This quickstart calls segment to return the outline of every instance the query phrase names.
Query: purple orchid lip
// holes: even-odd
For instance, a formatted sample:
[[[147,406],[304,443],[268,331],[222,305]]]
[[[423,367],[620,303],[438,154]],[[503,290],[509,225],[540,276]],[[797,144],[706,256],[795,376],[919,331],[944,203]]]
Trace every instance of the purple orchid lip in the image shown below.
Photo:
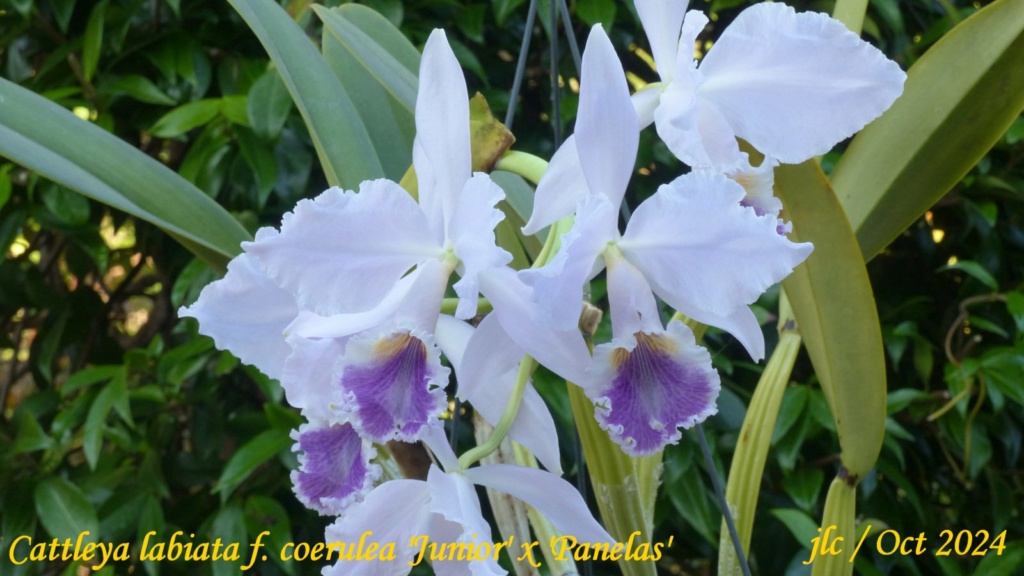
[[[341,378],[341,386],[349,398],[361,432],[377,443],[393,439],[414,441],[421,430],[440,414],[444,403],[443,391],[439,385],[447,381],[448,370],[440,366],[437,352],[420,338],[407,332],[399,332],[386,335],[371,342],[363,340],[350,341]]]
[[[710,365],[710,357],[704,348],[676,339],[671,332],[658,334],[639,332],[634,334],[636,343],[632,350],[619,346],[606,350],[607,366],[612,377],[610,385],[597,399],[596,417],[628,454],[640,456],[653,453],[682,437],[679,428],[691,427],[716,412],[715,400],[720,387],[718,377]]]
[[[301,466],[292,476],[294,489],[299,499],[307,506],[324,514],[339,514],[352,502],[360,498],[378,476],[381,470],[370,462],[376,451],[363,440],[350,423],[344,423],[321,427],[308,426],[298,432],[295,450],[304,453],[300,456]]]

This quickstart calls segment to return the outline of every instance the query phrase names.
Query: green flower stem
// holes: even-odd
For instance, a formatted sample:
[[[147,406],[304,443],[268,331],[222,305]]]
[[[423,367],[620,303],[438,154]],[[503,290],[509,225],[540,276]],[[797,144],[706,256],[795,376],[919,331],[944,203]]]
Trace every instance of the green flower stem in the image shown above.
[[[525,355],[520,364],[519,370],[512,394],[500,419],[488,440],[463,454],[459,459],[459,464],[462,469],[468,468],[473,464],[497,450],[516,417],[527,382],[537,366],[536,360]]]
[[[730,469],[725,497],[735,518],[738,535],[744,551],[748,552],[761,482],[773,432],[784,392],[801,346],[801,337],[793,319],[793,314],[784,293],[780,303],[779,342],[759,380],[742,426]],[[741,573],[739,560],[729,541],[730,537],[723,518],[719,550],[719,576],[735,576]]]
[[[460,298],[446,298],[442,301],[441,310],[441,314],[454,314],[457,308]],[[492,304],[485,298],[478,298],[478,314],[485,314],[491,312],[493,308]]]
[[[510,150],[500,158],[495,166],[496,169],[511,172],[522,177],[536,185],[538,184],[546,171],[548,167],[548,162],[538,157],[528,153]]]

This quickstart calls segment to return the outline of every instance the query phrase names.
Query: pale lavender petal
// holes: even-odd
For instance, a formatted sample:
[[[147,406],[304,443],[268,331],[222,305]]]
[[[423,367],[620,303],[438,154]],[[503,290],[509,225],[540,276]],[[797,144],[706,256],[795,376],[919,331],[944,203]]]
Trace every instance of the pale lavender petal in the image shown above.
[[[576,537],[578,541],[590,543],[611,543],[615,540],[597,523],[580,494],[571,484],[553,474],[536,469],[506,464],[497,464],[468,469],[464,474],[474,483],[506,493],[527,503],[547,518],[564,534]]]
[[[618,337],[627,336],[640,331],[662,330],[662,324],[656,300],[649,284],[640,271],[616,251],[605,257],[607,268],[607,286],[612,322],[613,336]]]
[[[634,168],[639,140],[639,127],[622,66],[610,41],[600,25],[595,25],[592,29],[583,55],[580,85],[580,98],[575,131],[577,149],[584,176],[591,193],[605,195],[616,211],[619,207]]]
[[[568,215],[572,214],[578,202],[590,193],[580,162],[575,135],[572,135],[562,144],[555,153],[536,189],[533,210],[529,220],[522,230],[525,234],[534,234]]]
[[[466,534],[464,527],[460,524],[449,520],[439,514],[433,514],[428,531],[431,542],[437,542],[437,546],[472,542],[475,550],[482,552],[492,550],[490,555],[481,560],[474,560],[464,559],[460,560],[457,551],[454,558],[446,557],[441,560],[435,560],[430,563],[436,576],[506,576],[507,572],[494,560],[493,548],[477,547],[492,541],[479,535]]]
[[[457,471],[462,469],[458,462],[458,458],[454,452],[444,431],[443,425],[438,422],[434,425],[426,426],[422,431],[420,439],[423,444],[427,446],[445,471]]]
[[[645,33],[649,41],[651,49],[659,74],[664,81],[671,81],[676,63],[676,55],[678,44],[680,40],[680,31],[688,4],[688,0],[635,0],[635,5]]]
[[[598,382],[586,392],[596,404],[595,417],[627,454],[639,456],[652,454],[679,440],[681,436],[680,428],[690,428],[718,411],[715,403],[721,383],[706,349],[696,345],[692,332],[680,322],[676,321],[663,333],[637,333],[630,337],[599,346],[595,349],[594,370]]]
[[[478,496],[474,484],[462,473],[445,473],[434,465],[429,470],[427,480],[432,496],[430,506],[432,512],[443,516],[448,520],[459,524],[464,528],[466,535],[475,534],[482,537],[486,540],[490,540],[490,528],[487,522],[483,517]]]
[[[477,173],[467,181],[459,196],[448,226],[449,239],[460,262],[458,270],[461,277],[453,286],[460,299],[455,316],[461,319],[468,319],[476,316],[479,293],[478,275],[486,269],[503,266],[511,262],[512,254],[497,246],[494,229],[504,218],[504,214],[494,206],[505,197],[503,190],[485,174]]]
[[[765,345],[763,333],[756,317],[748,306],[741,306],[728,315],[718,315],[693,306],[686,302],[681,302],[677,310],[688,317],[703,324],[721,329],[731,334],[741,343],[755,362],[763,359],[765,352]]]
[[[406,576],[417,551],[410,543],[411,537],[427,534],[432,515],[429,508],[431,498],[430,489],[426,482],[418,480],[399,479],[383,483],[370,492],[362,502],[352,505],[341,518],[326,528],[325,540],[328,544],[338,542],[346,544],[346,552],[354,542],[357,546],[360,541],[377,544],[379,550],[390,547],[394,550],[395,559],[391,561],[382,560],[370,561],[365,559],[357,560],[353,552],[346,561],[344,554],[336,564],[325,567],[322,572],[323,576]]]
[[[901,93],[905,77],[900,67],[837,21],[819,13],[796,13],[793,8],[780,3],[759,3],[744,10],[722,34],[699,65],[706,82],[700,87],[700,98],[714,105],[727,120],[735,133],[760,151],[785,163],[797,163],[829,151],[836,143],[858,131],[888,108]]]
[[[301,308],[323,315],[364,311],[378,304],[407,271],[426,258],[439,258],[443,252],[431,235],[425,215],[413,199],[399,185],[387,180],[362,182],[359,194],[333,188],[312,200],[300,201],[293,212],[285,216],[280,233],[246,245],[246,250],[255,255],[262,269],[276,282],[294,295]]]
[[[563,236],[561,249],[547,265],[537,269],[524,270],[520,274],[523,281],[534,289],[534,296],[544,313],[543,319],[547,325],[557,329],[569,329],[577,326],[582,307],[584,284],[603,269],[603,260],[598,260],[606,245],[618,236],[617,224],[618,210],[605,196],[589,195],[580,202],[573,228]]]
[[[448,315],[440,315],[434,333],[437,344],[457,374],[461,372],[467,346],[475,331],[474,327],[467,322]]]
[[[456,200],[471,172],[469,101],[463,72],[447,41],[444,31],[436,28],[431,34],[424,48],[420,64],[415,116],[418,146],[423,157],[417,157],[416,170],[420,170],[423,162],[428,162],[433,185],[420,189],[420,202],[431,219],[431,225],[436,227],[437,205],[447,222],[455,208]]]
[[[361,433],[376,442],[385,442],[389,440],[416,441],[422,429],[437,420],[445,405],[446,399],[444,388],[448,381],[449,369],[440,365],[440,354],[429,335],[418,332],[400,332],[372,336],[364,333],[349,340],[341,371],[341,385],[344,395],[345,408],[352,413],[356,427]]]
[[[665,86],[660,84],[654,86],[646,87],[634,93],[631,97],[631,101],[638,118],[638,127],[641,131],[654,122],[654,114],[660,103],[661,96]]]
[[[469,401],[477,412],[490,424],[497,425],[506,408],[519,372],[519,365],[525,353],[506,333],[496,314],[490,314],[483,320],[466,343],[464,357],[459,365],[453,362],[456,372],[459,398]],[[515,418],[508,433],[511,438],[535,454],[544,466],[554,473],[561,474],[561,465],[557,430],[550,412],[543,400],[532,384],[528,382]],[[442,339],[439,332],[438,343]]]
[[[291,351],[282,333],[299,312],[294,296],[276,284],[261,271],[255,259],[250,254],[243,254],[230,261],[225,277],[206,286],[202,291],[199,298],[192,306],[179,309],[179,316],[196,318],[200,322],[199,333],[212,337],[218,349],[230,351],[242,361],[256,367],[271,378],[280,379],[285,360]]]
[[[692,167],[714,168],[720,171],[729,171],[746,163],[746,153],[741,153],[732,128],[714,105],[701,98],[700,89],[705,80],[693,59],[693,50],[696,37],[708,22],[707,16],[698,11],[690,11],[686,16],[682,30],[673,80],[662,93],[659,106],[653,114],[657,132],[674,155]]]
[[[295,335],[310,338],[343,338],[387,323],[408,325],[425,331],[433,330],[451,271],[451,267],[436,259],[431,258],[423,261],[411,272],[397,281],[380,302],[370,310],[324,316],[302,310],[286,330],[287,336]]]
[[[740,307],[751,304],[767,289],[784,278],[811,253],[812,246],[806,243],[796,244],[777,233],[777,217],[757,216],[753,210],[739,205],[746,194],[742,187],[721,175],[699,171],[689,173],[662,187],[638,207],[618,245],[627,258],[641,271],[659,296],[675,309],[699,308],[720,316],[727,316]]]
[[[370,463],[377,453],[370,443],[361,438],[349,423],[321,426],[306,423],[292,436],[298,441],[293,450],[299,453],[299,469],[292,472],[291,477],[295,494],[304,505],[325,515],[341,515],[351,503],[361,500],[381,474],[380,467]]]
[[[546,326],[543,309],[531,299],[531,290],[512,269],[498,268],[481,275],[481,290],[494,306],[494,311],[506,332],[525,352],[560,376],[572,382],[583,385],[587,377],[586,367],[590,359],[590,354],[577,325],[563,330],[557,330]]]
[[[330,421],[336,417],[334,406],[338,404],[341,398],[339,382],[334,378],[335,368],[344,355],[346,338],[334,338],[312,339],[299,336],[291,336],[287,339],[293,351],[286,360],[280,380],[288,401],[294,407],[299,408],[308,419]]]
[[[779,164],[775,159],[766,158],[759,167],[753,167],[748,165],[724,175],[742,186],[747,194],[741,202],[742,206],[750,206],[758,216],[769,215],[777,218],[783,209],[781,200],[775,197],[773,189],[774,179],[774,168]]]
[[[483,516],[475,486],[463,473],[447,474],[435,467],[431,467],[427,480],[431,493],[430,507],[434,515],[429,532],[430,537],[437,543],[453,543],[480,544],[491,541],[490,526]],[[438,576],[452,576],[469,574],[473,576],[501,576],[506,573],[491,556],[484,560],[451,560],[437,561],[433,563]]]

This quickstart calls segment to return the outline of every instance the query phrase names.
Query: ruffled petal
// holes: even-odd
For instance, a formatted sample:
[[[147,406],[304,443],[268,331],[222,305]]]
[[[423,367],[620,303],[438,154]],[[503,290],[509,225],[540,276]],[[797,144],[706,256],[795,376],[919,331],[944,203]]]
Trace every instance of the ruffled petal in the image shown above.
[[[681,438],[680,428],[689,428],[717,412],[716,402],[721,383],[706,349],[697,345],[691,331],[679,321],[670,323],[667,331],[659,333],[638,332],[628,337],[595,347],[594,368],[597,382],[586,392],[596,404],[595,416],[602,426],[627,454],[639,456],[652,454]]]
[[[243,254],[230,261],[225,277],[206,286],[202,291],[199,298],[192,306],[179,308],[178,316],[195,318],[200,322],[199,332],[213,338],[217,348],[230,351],[241,360],[256,367],[271,378],[279,379],[286,359],[291,351],[282,333],[299,312],[295,299],[289,292],[276,285],[259,267],[255,259],[250,254]]]
[[[443,214],[445,224],[453,213],[458,195],[471,175],[470,133],[468,95],[463,72],[447,41],[444,31],[437,29],[432,32],[424,48],[420,63],[419,82],[415,111],[416,137],[422,156],[415,166],[418,174],[423,160],[429,164],[430,181],[427,187],[419,187],[419,200],[435,228],[437,213]]]
[[[658,295],[674,308],[699,308],[725,317],[741,306],[751,304],[767,289],[784,278],[811,253],[812,247],[809,243],[795,244],[776,232],[777,219],[771,216],[757,216],[753,210],[739,205],[746,194],[742,187],[721,175],[705,172],[691,172],[662,187],[635,211],[619,246],[628,259],[641,270]]]
[[[538,362],[569,381],[582,385],[586,379],[586,367],[590,359],[590,355],[581,333],[576,325],[564,330],[555,330],[545,325],[544,312],[531,298],[531,290],[512,269],[498,267],[481,275],[481,290],[495,308],[493,314],[497,316],[502,326],[511,339]]]
[[[888,108],[902,92],[905,75],[897,65],[836,20],[819,13],[796,13],[793,8],[779,3],[761,3],[744,10],[721,35],[699,66],[706,82],[700,87],[700,97],[714,104],[737,135],[765,154],[786,163],[797,163],[829,151],[836,143],[858,131]]]
[[[676,53],[680,38],[680,31],[689,1],[665,0],[635,0],[635,5],[645,33],[649,41],[658,71],[663,81],[671,81],[676,63]]]
[[[270,235],[246,245],[246,251],[254,254],[263,270],[282,287],[294,295],[301,308],[323,315],[364,311],[378,304],[408,270],[426,258],[439,258],[444,251],[432,239],[425,215],[413,199],[395,183],[387,180],[362,182],[359,194],[332,188],[314,199],[300,201],[293,212],[285,216],[280,234]]]
[[[767,158],[757,167],[747,166],[726,174],[728,178],[740,184],[747,193],[740,204],[753,208],[758,216],[769,215],[777,218],[783,209],[781,200],[775,197],[773,189],[774,179],[774,169],[779,163],[773,159]]]
[[[360,500],[370,489],[381,473],[380,467],[370,463],[377,453],[369,442],[361,438],[349,423],[328,425],[305,424],[292,435],[298,441],[293,450],[299,453],[299,468],[291,474],[295,494],[304,505],[325,515],[341,515],[350,504]]]
[[[606,196],[614,208],[618,209],[634,168],[639,140],[639,126],[622,66],[609,39],[600,25],[595,25],[592,29],[583,55],[580,88],[580,97],[575,130],[577,149],[584,176],[591,192]]]
[[[431,496],[430,489],[425,481],[402,479],[383,483],[368,494],[363,501],[350,507],[345,515],[326,529],[326,543],[343,543],[339,561],[323,569],[322,576],[406,576],[409,572],[417,550],[411,546],[410,537],[426,534],[431,520],[430,504]],[[381,560],[356,559],[355,548],[362,538],[366,544],[376,543],[380,552],[391,547],[394,551],[395,559],[391,561]]]
[[[536,189],[533,210],[529,220],[521,230],[526,234],[535,234],[542,229],[571,214],[580,200],[590,193],[581,165],[576,143],[576,135],[571,135],[556,151]]]
[[[505,197],[503,190],[485,174],[477,172],[466,184],[460,195],[449,225],[449,238],[460,261],[459,271],[461,278],[453,287],[460,299],[455,316],[462,319],[468,319],[476,316],[479,291],[478,274],[489,268],[504,266],[512,260],[511,254],[497,246],[494,229],[504,218],[504,214],[494,206]]]
[[[527,503],[551,521],[558,530],[564,534],[576,537],[578,541],[592,543],[614,543],[614,539],[597,523],[578,491],[566,481],[550,473],[536,469],[506,464],[498,464],[472,468],[464,472],[465,476],[474,483],[506,493]]]
[[[470,402],[476,411],[491,425],[496,425],[503,414],[512,392],[524,352],[506,333],[497,316],[492,314],[487,316],[476,329],[466,344],[465,354],[460,365],[455,365],[459,397]],[[551,414],[546,405],[531,383],[527,383],[519,409],[508,433],[511,438],[528,449],[553,473],[561,474],[561,466],[557,430]]]
[[[584,198],[578,208],[573,228],[563,236],[561,249],[547,265],[537,269],[523,270],[520,274],[523,281],[534,289],[534,296],[543,310],[545,323],[557,329],[569,329],[577,326],[583,302],[583,285],[603,269],[603,261],[598,260],[608,243],[618,235],[617,226],[618,211],[605,196],[590,195]]]
[[[449,369],[440,365],[440,354],[430,335],[420,332],[397,331],[374,335],[364,333],[350,339],[347,345],[340,376],[346,410],[352,414],[355,425],[361,434],[381,443],[394,439],[409,442],[418,440],[418,435],[424,427],[436,422],[446,403],[444,388],[448,383]]]

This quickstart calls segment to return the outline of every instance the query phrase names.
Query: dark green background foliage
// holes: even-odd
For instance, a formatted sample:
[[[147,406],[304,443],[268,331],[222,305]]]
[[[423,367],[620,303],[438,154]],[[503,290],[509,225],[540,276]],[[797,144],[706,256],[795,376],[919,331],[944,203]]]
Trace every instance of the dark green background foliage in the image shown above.
[[[197,334],[194,321],[178,322],[175,310],[218,275],[157,229],[0,160],[0,531],[4,538],[0,574],[75,574],[76,565],[61,561],[12,566],[5,545],[22,533],[39,542],[89,531],[104,541],[137,543],[151,529],[164,542],[178,529],[200,541],[248,542],[262,530],[272,530],[271,551],[287,541],[319,542],[327,520],[301,507],[291,493],[289,471],[297,465],[288,433],[301,419],[283,401],[279,387]],[[889,526],[907,534],[925,533],[936,550],[941,529],[1007,531],[1004,570],[1024,560],[1021,457],[1024,410],[1024,120],[1019,118],[995,149],[948,195],[870,264],[889,363],[889,420],[881,460],[860,487],[858,514],[876,533]],[[275,223],[299,200],[327,187],[308,133],[255,37],[227,3],[184,0],[6,0],[0,7],[0,66],[3,76],[80,114],[166,164],[231,211],[250,230]],[[751,549],[759,574],[800,573],[838,456],[833,420],[808,362],[802,356],[784,398],[763,485]],[[421,46],[432,28],[445,27],[473,90],[482,91],[499,117],[505,112],[526,13],[525,0],[458,2],[377,0],[370,3]],[[655,539],[675,543],[658,567],[666,574],[713,574],[720,520],[692,437],[667,452]],[[864,34],[906,69],[947,30],[981,6],[956,0],[872,0]],[[719,413],[706,427],[724,475],[759,371],[729,336],[713,331],[707,337],[724,382]],[[547,56],[548,3],[542,2],[514,132],[518,148],[549,158],[553,150]],[[574,33],[582,41],[592,23],[608,24],[627,69],[641,79],[656,79],[635,48],[647,46],[630,2],[579,0],[571,3]],[[643,135],[637,174],[626,201],[633,206],[684,169],[648,129]],[[863,574],[971,574],[979,559],[888,556],[861,552]],[[235,574],[231,563],[132,563],[109,566],[104,573]],[[577,75],[563,38],[560,60],[562,133],[572,129]],[[567,471],[577,473],[565,393],[547,391],[560,424]],[[705,37],[712,40],[748,1],[716,0],[693,5],[715,15]],[[259,574],[316,574],[319,563],[278,563],[271,559],[256,566]],[[301,0],[284,4],[317,39],[320,26]],[[760,302],[771,350],[776,290]],[[799,2],[797,9],[831,11],[831,2]],[[459,439],[472,442],[465,423]]]

